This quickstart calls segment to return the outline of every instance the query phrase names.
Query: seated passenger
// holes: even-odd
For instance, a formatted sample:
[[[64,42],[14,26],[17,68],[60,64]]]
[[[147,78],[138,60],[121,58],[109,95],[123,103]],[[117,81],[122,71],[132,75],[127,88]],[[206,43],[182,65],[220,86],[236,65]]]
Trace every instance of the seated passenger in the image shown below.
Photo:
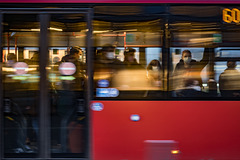
[[[201,89],[200,85],[199,87],[199,82],[197,80],[193,79],[189,79],[185,80],[185,88],[176,92],[176,96],[179,97],[206,97],[209,95],[205,92],[202,92]]]
[[[98,55],[96,57],[95,63],[95,67],[97,70],[100,69],[105,69],[103,68],[108,69],[106,68],[111,69],[117,69],[122,68],[122,62],[115,57],[115,46],[114,46],[110,44],[107,44],[103,46],[101,50],[98,50]]]
[[[124,63],[126,69],[143,69],[143,68],[137,61],[135,57],[135,54],[136,50],[132,48],[129,48],[125,50],[124,53],[124,57],[125,55],[124,59],[123,63]]]
[[[123,68],[123,63],[115,57],[115,46],[114,46],[110,44],[107,44],[103,46],[102,49],[97,51],[96,60],[95,58],[94,65],[94,75],[95,87],[99,86],[97,84],[98,80],[106,80],[109,82],[109,86],[107,87],[111,87],[112,85],[112,80],[115,74],[117,74],[117,72]]]
[[[6,66],[12,67],[17,60],[16,55],[14,53],[10,53],[7,55],[7,59]]]
[[[220,74],[219,79],[219,87],[221,94],[221,96],[226,97],[240,97],[240,72],[236,69],[237,63],[236,65],[236,61],[232,60],[229,60],[227,63],[227,69],[225,69],[223,73]]]
[[[153,60],[148,64],[147,69],[147,77],[150,81],[153,86],[157,86],[158,87],[162,86],[162,68],[159,61],[155,59]]]

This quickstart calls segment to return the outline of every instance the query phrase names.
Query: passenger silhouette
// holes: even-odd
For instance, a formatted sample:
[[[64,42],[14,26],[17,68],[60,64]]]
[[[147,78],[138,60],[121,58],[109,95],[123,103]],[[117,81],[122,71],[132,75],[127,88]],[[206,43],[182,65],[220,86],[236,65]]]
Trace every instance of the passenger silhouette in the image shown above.
[[[219,87],[221,94],[222,97],[240,97],[240,72],[236,69],[237,63],[236,65],[236,61],[232,60],[229,60],[227,63],[227,69],[225,69],[223,73],[220,74],[219,79]]]

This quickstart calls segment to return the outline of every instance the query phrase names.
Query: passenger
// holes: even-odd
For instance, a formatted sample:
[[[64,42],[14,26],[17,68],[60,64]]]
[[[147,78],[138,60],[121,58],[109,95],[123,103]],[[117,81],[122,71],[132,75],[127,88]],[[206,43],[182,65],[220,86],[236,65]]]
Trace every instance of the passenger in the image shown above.
[[[95,65],[96,67],[97,65],[97,68],[95,67],[97,69],[118,69],[123,67],[122,64],[122,62],[115,57],[115,46],[108,44],[107,44],[103,46],[101,50],[98,50],[98,55],[96,56]],[[98,68],[99,67],[101,68]]]
[[[176,92],[176,96],[179,97],[206,97],[209,95],[205,92],[202,92],[201,90],[201,86],[200,88],[198,80],[194,79],[189,79],[185,80],[185,88]]]
[[[125,50],[124,53],[124,57],[125,55],[124,59],[123,63],[124,63],[126,69],[143,69],[143,68],[137,61],[135,57],[135,54],[136,50],[132,48],[129,48]]]
[[[12,67],[17,60],[16,55],[14,53],[10,53],[7,55],[7,59],[6,66]]]
[[[219,79],[219,87],[221,94],[222,97],[240,97],[240,72],[236,69],[237,63],[236,65],[236,61],[232,60],[229,60],[227,63],[227,69],[225,69],[223,73],[220,74]]]
[[[65,116],[66,113],[74,107],[76,95],[74,91],[83,89],[84,87],[84,81],[85,75],[81,73],[84,73],[84,66],[85,66],[81,61],[80,63],[79,58],[82,54],[83,53],[81,48],[76,46],[77,47],[72,47],[70,50],[70,54],[63,57],[62,63],[66,62],[70,62],[74,64],[76,68],[76,70],[74,74],[70,75],[62,73],[63,75],[70,76],[74,77],[74,79],[64,80],[61,81],[61,83],[57,83],[58,86],[56,87],[60,88],[61,91],[58,92],[57,109],[58,112],[61,117]]]
[[[179,62],[180,63],[177,63],[174,73],[174,78],[178,77],[176,78],[181,81],[182,80],[185,78],[191,78],[195,79],[199,81],[199,86],[202,87],[202,80],[200,75],[203,68],[208,64],[209,60],[209,49],[205,49],[204,52],[203,58],[199,62],[193,59],[192,58],[192,54],[190,50],[184,50],[182,53],[182,57]],[[176,82],[177,85],[181,83],[177,82]]]
[[[114,46],[110,44],[107,44],[103,46],[101,50],[97,50],[96,54],[97,54],[95,58],[96,58],[94,62],[94,87],[96,90],[96,97],[110,97],[111,95],[110,96],[108,92],[103,93],[101,88],[107,88],[116,87],[115,83],[114,85],[115,80],[114,80],[117,76],[118,72],[123,69],[123,63],[115,57],[115,46]],[[102,86],[101,81],[105,81],[105,84],[103,85]]]
[[[64,55],[66,56],[62,57],[62,62],[71,62],[76,63],[74,62],[79,62],[80,57],[83,55],[83,51],[80,47],[76,46],[70,48],[70,54],[68,55]]]
[[[61,62],[58,62],[54,64],[58,65],[63,62],[69,62],[73,63],[76,67],[76,71],[74,75],[72,76],[79,76],[80,72],[85,69],[85,65],[84,63],[80,61],[80,57],[83,55],[83,51],[80,47],[76,46],[72,47],[70,49],[70,54],[66,55],[63,57],[62,58]]]
[[[103,46],[101,50],[98,51],[98,55],[96,56],[95,65],[94,63],[94,67],[96,71],[97,72],[104,72],[115,73],[113,72],[123,68],[123,63],[115,57],[115,46],[108,44],[107,44]]]
[[[160,62],[157,60],[155,59],[153,60],[148,64],[147,69],[147,77],[150,81],[153,86],[157,86],[158,87],[162,86],[162,68]]]

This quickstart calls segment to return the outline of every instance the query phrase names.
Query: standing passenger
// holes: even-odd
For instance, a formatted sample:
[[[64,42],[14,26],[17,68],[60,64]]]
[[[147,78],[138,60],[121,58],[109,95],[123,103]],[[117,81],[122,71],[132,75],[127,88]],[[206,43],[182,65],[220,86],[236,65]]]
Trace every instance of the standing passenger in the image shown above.
[[[202,60],[199,61],[199,62],[193,59],[192,58],[192,54],[190,50],[184,50],[182,53],[182,57],[179,62],[176,66],[174,75],[178,77],[177,78],[178,80],[182,80],[185,78],[191,78],[195,79],[199,81],[199,86],[202,87],[202,79],[200,75],[203,68],[208,64],[209,60],[209,50],[205,48]]]

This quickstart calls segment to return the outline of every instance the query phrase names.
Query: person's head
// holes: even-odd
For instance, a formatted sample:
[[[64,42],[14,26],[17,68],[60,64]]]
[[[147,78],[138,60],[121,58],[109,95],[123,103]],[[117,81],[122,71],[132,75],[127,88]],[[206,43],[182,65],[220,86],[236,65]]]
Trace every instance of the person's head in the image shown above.
[[[9,53],[7,56],[7,60],[9,61],[13,60],[11,61],[16,61],[16,55],[13,53]]]
[[[74,58],[78,60],[80,57],[81,55],[82,57],[83,52],[81,48],[77,46],[73,46],[75,47],[71,47],[70,51],[70,55],[74,57]]]
[[[236,68],[237,65],[235,60],[231,60],[227,61],[227,66],[229,69],[233,69]]]
[[[101,50],[101,52],[102,56],[103,56],[108,59],[114,59],[115,57],[115,46],[114,46],[110,44],[107,44],[103,46]]]
[[[147,70],[150,70],[157,71],[161,69],[160,62],[156,59],[155,59],[151,61],[147,67]]]
[[[135,60],[135,54],[136,50],[132,48],[129,48],[124,51],[125,60],[123,61],[134,62]]]
[[[184,50],[182,53],[182,61],[183,59],[184,63],[189,64],[190,63],[192,59],[192,55],[190,51],[191,50]]]

